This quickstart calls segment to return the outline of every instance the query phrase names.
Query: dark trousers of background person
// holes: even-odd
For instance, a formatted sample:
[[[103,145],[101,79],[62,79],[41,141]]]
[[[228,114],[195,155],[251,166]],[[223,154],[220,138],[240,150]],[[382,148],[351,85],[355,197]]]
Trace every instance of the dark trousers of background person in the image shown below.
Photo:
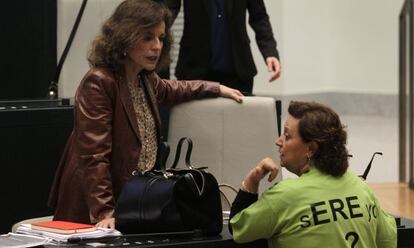
[[[253,78],[247,79],[241,79],[236,75],[233,73],[229,73],[213,71],[209,71],[205,77],[204,80],[216,81],[221,83],[222,84],[232,88],[237,89],[243,93],[245,95],[252,95],[253,85]]]

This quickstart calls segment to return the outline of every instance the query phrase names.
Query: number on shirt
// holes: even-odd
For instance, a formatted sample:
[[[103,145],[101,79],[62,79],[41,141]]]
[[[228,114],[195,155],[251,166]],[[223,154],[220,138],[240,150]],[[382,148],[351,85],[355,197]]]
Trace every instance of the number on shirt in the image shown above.
[[[359,235],[357,233],[353,232],[348,232],[345,237],[346,241],[347,240],[352,236],[353,238],[351,246],[351,248],[354,248],[357,243],[359,239]]]

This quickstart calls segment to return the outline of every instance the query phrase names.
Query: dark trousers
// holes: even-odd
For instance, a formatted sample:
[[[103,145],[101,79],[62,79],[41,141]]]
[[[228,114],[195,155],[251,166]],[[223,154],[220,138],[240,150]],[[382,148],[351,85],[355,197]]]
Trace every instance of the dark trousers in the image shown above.
[[[233,73],[228,73],[213,71],[209,71],[209,72],[204,79],[205,80],[215,81],[219,82],[223,85],[236,89],[240,91],[245,95],[250,95],[252,94],[253,86],[253,78],[252,78],[245,80],[241,79],[236,75]]]

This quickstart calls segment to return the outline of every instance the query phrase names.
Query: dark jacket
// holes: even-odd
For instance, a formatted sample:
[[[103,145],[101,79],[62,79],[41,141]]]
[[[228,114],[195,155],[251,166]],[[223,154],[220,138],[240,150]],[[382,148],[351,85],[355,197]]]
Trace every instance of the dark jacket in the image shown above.
[[[279,57],[270,22],[263,0],[226,0],[230,39],[232,50],[232,54],[236,73],[240,79],[246,80],[251,79],[257,74],[257,70],[253,58],[250,46],[250,41],[246,27],[246,12],[249,11],[249,23],[255,32],[257,45],[264,59],[270,56]],[[197,79],[204,78],[208,71],[211,57],[210,34],[210,21],[208,9],[208,0],[184,0],[184,26],[183,35],[180,44],[180,48],[178,60],[176,68],[176,76],[180,79]],[[174,18],[178,15],[181,5],[181,0],[164,0],[165,4],[172,10]]]
[[[49,198],[49,205],[55,209],[54,219],[73,221],[85,223],[95,223],[105,218],[113,216],[115,203],[123,186],[137,165],[141,147],[141,142],[136,117],[127,83],[123,77],[117,77],[108,70],[95,68],[90,70],[85,76],[79,86],[75,97],[74,116],[74,129],[68,141],[54,180]],[[219,84],[197,81],[184,81],[162,80],[154,73],[142,76],[156,124],[158,133],[160,129],[160,117],[158,108],[160,104],[172,104],[196,98],[219,96]]]

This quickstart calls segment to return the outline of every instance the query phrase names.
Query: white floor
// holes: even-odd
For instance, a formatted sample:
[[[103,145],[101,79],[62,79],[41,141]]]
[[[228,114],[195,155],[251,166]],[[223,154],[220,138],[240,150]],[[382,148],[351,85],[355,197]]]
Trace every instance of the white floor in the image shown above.
[[[350,164],[349,169],[358,175],[363,173],[371,158],[374,152],[382,152],[383,156],[376,155],[372,164],[372,166],[366,182],[373,183],[398,182],[398,117],[386,117],[371,115],[341,115],[342,123],[347,126],[348,136],[348,145],[349,153],[354,156],[349,160]],[[296,177],[283,169],[283,178]]]

